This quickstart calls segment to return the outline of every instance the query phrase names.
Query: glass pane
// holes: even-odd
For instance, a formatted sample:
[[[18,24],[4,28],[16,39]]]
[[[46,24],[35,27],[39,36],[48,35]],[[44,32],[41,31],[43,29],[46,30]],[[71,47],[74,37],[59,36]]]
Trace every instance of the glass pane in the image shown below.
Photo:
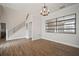
[[[75,18],[75,14],[67,16],[65,16],[64,19],[70,19]]]
[[[63,17],[59,17],[58,19],[57,17],[57,21],[60,21],[65,19]]]
[[[74,33],[76,31],[74,30],[64,30],[64,32],[70,32]]]
[[[47,20],[46,23],[49,23],[56,22],[56,19],[49,19],[51,20]]]
[[[62,30],[57,30],[57,32],[65,32]]]
[[[70,20],[64,21],[64,24],[70,24],[75,23],[75,18],[74,20]]]
[[[64,25],[64,28],[75,28],[75,25]]]
[[[63,21],[61,22],[57,22],[57,26],[61,26],[65,24],[64,23]]]

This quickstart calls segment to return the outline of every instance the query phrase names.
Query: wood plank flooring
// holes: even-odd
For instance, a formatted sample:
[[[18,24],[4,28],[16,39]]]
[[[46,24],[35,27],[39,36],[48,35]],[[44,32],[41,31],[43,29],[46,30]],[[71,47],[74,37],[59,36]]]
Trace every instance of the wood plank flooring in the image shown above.
[[[76,48],[68,46],[54,42],[43,39],[34,40],[34,41],[26,39],[17,39],[19,40],[6,41],[0,44],[0,55],[3,56],[79,56],[79,48]]]

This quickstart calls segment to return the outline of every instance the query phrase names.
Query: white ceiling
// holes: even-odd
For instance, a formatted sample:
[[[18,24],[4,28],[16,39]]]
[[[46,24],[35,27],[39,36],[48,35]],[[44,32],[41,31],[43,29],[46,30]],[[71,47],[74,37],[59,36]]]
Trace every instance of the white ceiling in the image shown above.
[[[2,7],[7,7],[12,8],[19,11],[23,11],[34,12],[34,14],[37,10],[39,12],[43,6],[44,4],[42,3],[3,3],[1,4],[0,5],[4,6]],[[44,5],[46,5],[51,12],[52,12],[61,8],[62,7],[67,7],[75,4],[73,3],[47,3]]]

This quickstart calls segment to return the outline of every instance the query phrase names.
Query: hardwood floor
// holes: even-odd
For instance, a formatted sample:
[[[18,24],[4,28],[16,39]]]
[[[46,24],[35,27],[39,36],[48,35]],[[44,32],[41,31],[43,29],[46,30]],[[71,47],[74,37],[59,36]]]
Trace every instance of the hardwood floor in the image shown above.
[[[79,48],[76,48],[68,46],[54,42],[43,39],[34,40],[34,41],[26,39],[17,39],[19,40],[6,41],[0,44],[0,55],[3,56],[79,56]]]

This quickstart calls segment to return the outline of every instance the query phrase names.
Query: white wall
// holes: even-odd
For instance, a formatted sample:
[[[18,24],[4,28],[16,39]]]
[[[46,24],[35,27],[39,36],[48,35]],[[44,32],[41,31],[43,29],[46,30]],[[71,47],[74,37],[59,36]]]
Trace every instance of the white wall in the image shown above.
[[[51,13],[47,16],[45,16],[45,17],[40,15],[41,5],[41,3],[39,7],[39,4],[35,4],[29,5],[31,4],[27,5],[28,4],[20,5],[16,4],[18,5],[14,4],[16,5],[12,6],[6,7],[6,4],[5,4],[3,12],[3,16],[1,17],[3,21],[7,23],[7,31],[8,31],[12,28],[16,26],[18,24],[27,19],[25,19],[27,12],[30,13],[30,16],[28,20],[27,21],[28,25],[30,21],[31,23],[32,21],[32,36],[33,40],[36,39],[42,38],[47,39],[53,41],[59,42],[65,44],[77,47],[79,47],[79,35],[78,37],[79,33],[78,29],[79,31],[79,25],[78,27],[79,23],[79,19],[78,21],[79,17],[78,18],[79,14],[79,4],[75,4],[77,5],[67,7],[61,10],[59,10],[55,12],[49,12]],[[73,14],[71,13],[76,13],[77,14],[76,23],[77,26],[75,27],[77,27],[76,32],[76,34],[69,34],[55,33],[46,33],[45,30],[45,20],[48,20],[49,19],[58,17],[70,14]],[[29,33],[23,34],[24,32],[19,33],[21,32],[17,33],[19,36],[22,36],[27,35],[25,36],[29,35]],[[19,5],[19,9],[18,7]],[[24,30],[23,28],[22,30]],[[21,35],[22,34],[24,35]]]
[[[27,19],[25,19],[26,13],[22,12],[19,11],[8,7],[4,7],[4,14],[2,19],[5,20],[6,24],[7,22],[7,29],[9,30],[16,26],[16,25],[21,23]]]
[[[36,14],[35,16],[32,17],[34,17],[32,21],[32,36],[33,40],[40,39],[41,35],[41,27],[42,23],[41,22],[41,18],[39,14],[39,18]]]
[[[4,6],[0,5],[0,23],[4,21],[2,19],[3,13],[3,7]]]
[[[2,14],[2,8],[3,8],[0,4],[0,18],[1,18]],[[0,19],[0,20],[1,20],[1,19]]]
[[[6,38],[8,38],[5,40],[9,40],[17,38],[22,38],[26,36],[27,38],[28,33],[26,34],[27,29],[25,32],[25,28],[23,28],[18,32],[13,35],[15,36],[11,36],[9,39],[8,35],[8,31],[13,28],[17,25],[21,23],[26,20],[26,15],[27,15],[26,11],[23,10],[22,12],[16,9],[4,6],[3,7],[3,14],[1,18],[3,23],[4,21],[6,24],[6,36],[7,34]],[[22,30],[23,30],[23,31],[22,32]],[[21,32],[20,33],[20,31],[21,31]]]
[[[8,35],[8,32],[10,29],[14,28],[17,24],[19,24],[25,20],[26,20],[26,15],[27,15],[27,13],[29,13],[29,18],[27,20],[26,23],[28,23],[29,24],[29,22],[32,22],[32,37],[33,39],[39,39],[40,38],[41,30],[40,29],[41,29],[41,24],[40,24],[41,22],[40,21],[41,19],[38,11],[40,11],[40,9],[38,8],[36,9],[36,12],[35,9],[32,9],[37,7],[32,7],[32,5],[35,6],[40,4],[32,4],[30,5],[30,4],[10,4],[10,5],[9,4],[4,4],[3,7],[4,10],[3,11],[4,13],[3,13],[2,20],[5,22],[5,21],[7,26],[6,27],[8,28],[6,30],[7,35]],[[22,32],[19,32],[15,34],[19,34],[18,38],[19,36],[22,37],[22,35],[21,34],[24,34]],[[14,35],[12,38],[10,37],[10,39],[8,39],[8,36],[7,36],[7,40],[10,40],[15,37],[16,38],[17,35]],[[26,33],[25,35],[27,36],[27,35],[29,35],[29,33],[28,34],[26,33],[27,31],[25,33]],[[25,7],[25,6],[27,6]],[[38,6],[37,6],[38,7]],[[29,26],[28,27],[29,27]],[[29,29],[28,29],[29,30]]]
[[[49,15],[50,16],[42,17],[42,29],[41,27],[42,31],[42,38],[53,41],[65,44],[72,46],[77,47],[79,48],[79,4],[75,5],[72,6],[68,7],[67,7],[61,10],[54,12],[51,13],[51,11]],[[49,33],[45,32],[45,20],[46,20],[58,17],[70,14],[73,14],[71,13],[76,13],[76,34],[70,34],[56,33]]]
[[[1,22],[1,5],[0,7],[0,24]],[[1,23],[0,25],[0,38],[1,36]]]
[[[1,18],[2,16],[3,11],[1,10],[3,9],[1,5],[0,6],[0,23],[4,22],[3,21]],[[1,37],[1,24],[0,25],[0,39]]]

